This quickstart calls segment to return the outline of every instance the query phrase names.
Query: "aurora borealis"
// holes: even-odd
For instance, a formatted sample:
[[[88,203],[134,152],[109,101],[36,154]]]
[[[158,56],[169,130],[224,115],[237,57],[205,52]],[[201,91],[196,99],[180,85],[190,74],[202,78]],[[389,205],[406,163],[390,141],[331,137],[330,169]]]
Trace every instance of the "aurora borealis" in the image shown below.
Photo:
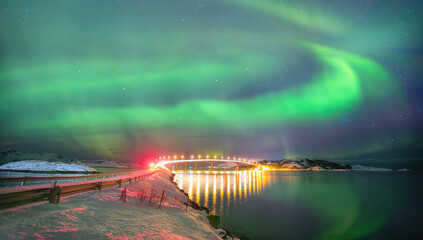
[[[0,83],[1,147],[23,150],[57,152],[81,158],[107,158],[115,160],[139,162],[163,154],[218,154],[270,159],[298,156],[381,166],[418,167],[422,166],[423,114],[421,41],[423,5],[420,1],[337,1],[331,0],[311,1],[273,1],[227,0],[218,1],[3,1],[0,6],[1,34]]]

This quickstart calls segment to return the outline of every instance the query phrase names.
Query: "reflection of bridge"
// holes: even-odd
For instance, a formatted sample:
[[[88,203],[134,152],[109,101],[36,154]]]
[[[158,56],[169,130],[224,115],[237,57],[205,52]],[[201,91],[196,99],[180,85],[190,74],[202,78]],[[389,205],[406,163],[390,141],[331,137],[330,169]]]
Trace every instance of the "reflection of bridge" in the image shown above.
[[[178,165],[180,163],[184,163],[184,171],[193,171],[198,172],[197,169],[197,163],[210,163],[210,168],[209,172],[216,173],[218,173],[218,171],[214,171],[213,164],[214,163],[234,163],[237,165],[236,169],[238,170],[239,169],[239,165],[243,164],[244,165],[248,165],[252,166],[257,169],[261,169],[261,165],[255,162],[252,162],[244,160],[245,161],[239,160],[232,160],[210,159],[182,159],[180,160],[175,160],[161,161],[156,164],[156,167],[162,167],[166,168],[166,165],[175,164],[176,166],[176,170],[179,170]],[[189,163],[194,163],[194,170],[191,169],[191,165],[189,169],[187,168]]]

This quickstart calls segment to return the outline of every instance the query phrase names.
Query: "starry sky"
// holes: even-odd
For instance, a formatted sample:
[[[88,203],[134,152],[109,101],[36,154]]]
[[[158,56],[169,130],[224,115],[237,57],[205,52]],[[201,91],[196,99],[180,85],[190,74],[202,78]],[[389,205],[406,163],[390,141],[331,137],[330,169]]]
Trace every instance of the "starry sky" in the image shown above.
[[[344,0],[285,1],[269,0],[182,1],[160,0],[128,1],[1,1],[0,6],[0,148],[25,151],[54,152],[83,159],[92,158],[137,162],[146,162],[163,155],[184,154],[205,154],[270,159],[301,157],[323,159],[344,163],[357,163],[375,166],[408,167],[423,167],[423,66],[422,57],[423,1]]]

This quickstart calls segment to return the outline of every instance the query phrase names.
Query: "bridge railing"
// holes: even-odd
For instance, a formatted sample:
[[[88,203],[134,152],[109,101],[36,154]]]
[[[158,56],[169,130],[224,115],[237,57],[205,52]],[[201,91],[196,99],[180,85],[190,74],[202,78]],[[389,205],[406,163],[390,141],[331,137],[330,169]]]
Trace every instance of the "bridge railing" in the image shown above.
[[[79,176],[36,176],[14,177],[0,177],[0,183],[5,182],[21,182],[21,186],[25,186],[27,181],[48,181],[67,180],[72,180],[73,183],[76,179],[84,179],[86,180],[91,178],[92,179],[104,178],[109,177],[114,177],[127,174],[133,173],[136,171],[129,171],[127,172],[114,173],[102,174],[78,175]]]
[[[62,184],[58,185],[56,180],[50,186],[46,185],[36,186],[12,187],[7,190],[0,191],[0,210],[32,203],[47,201],[55,204],[59,203],[61,197],[68,196],[92,190],[101,190],[104,188],[112,187],[118,185],[120,187],[125,183],[135,182],[147,176],[154,174],[157,170],[147,170],[116,177],[104,179]]]

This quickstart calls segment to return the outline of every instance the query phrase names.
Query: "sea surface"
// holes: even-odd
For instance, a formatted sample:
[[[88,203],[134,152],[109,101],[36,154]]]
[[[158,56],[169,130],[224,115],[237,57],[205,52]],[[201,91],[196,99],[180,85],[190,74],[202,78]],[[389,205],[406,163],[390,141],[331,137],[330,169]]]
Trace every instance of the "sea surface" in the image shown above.
[[[177,173],[175,179],[179,187],[186,191],[192,199],[200,204],[208,207],[212,212],[221,216],[221,223],[219,228],[225,228],[238,237],[246,236],[250,239],[423,239],[423,175],[415,172],[364,172],[266,171],[260,172],[246,171],[241,174],[232,173],[219,175]]]

